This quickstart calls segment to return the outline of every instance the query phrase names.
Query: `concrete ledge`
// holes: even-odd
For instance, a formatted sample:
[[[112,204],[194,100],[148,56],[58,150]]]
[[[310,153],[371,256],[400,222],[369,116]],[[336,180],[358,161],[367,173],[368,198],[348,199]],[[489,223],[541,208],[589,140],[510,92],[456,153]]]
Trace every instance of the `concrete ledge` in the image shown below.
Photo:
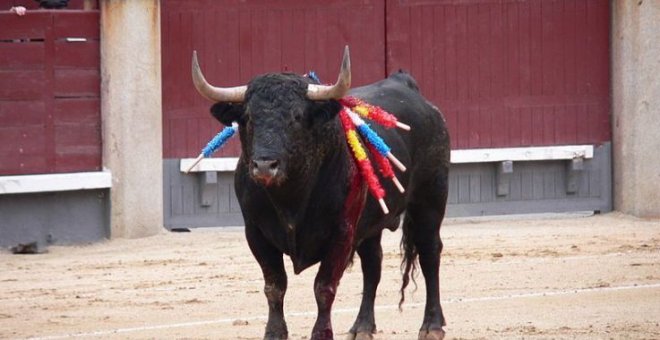
[[[594,149],[593,145],[569,145],[567,146],[529,147],[513,148],[472,149],[464,150],[455,150],[451,151],[451,163],[455,164],[466,163],[500,162],[503,161],[529,161],[552,160],[568,160],[576,158],[584,158],[589,159],[593,158]]]
[[[31,175],[5,176],[0,176],[0,194],[12,194],[35,193],[83,190],[107,188],[112,187],[111,174],[108,170],[107,171],[91,172]]]
[[[225,157],[221,158],[210,158],[204,159],[198,164],[189,171],[192,172],[205,172],[209,171],[226,172],[230,172],[235,170],[237,165],[238,159],[237,157]],[[192,165],[195,160],[194,158],[185,158],[180,160],[180,171],[184,172]]]
[[[451,151],[451,164],[472,163],[496,162],[505,161],[528,161],[551,160],[568,160],[578,158],[582,158],[589,159],[593,158],[594,149],[593,145],[570,145],[566,146],[529,147],[511,148],[468,149]],[[234,171],[238,162],[238,158],[234,157],[227,157],[223,158],[210,158],[204,159],[196,166],[190,172],[203,172],[212,171],[225,172]],[[186,158],[180,160],[180,171],[183,172],[194,162],[195,158]]]

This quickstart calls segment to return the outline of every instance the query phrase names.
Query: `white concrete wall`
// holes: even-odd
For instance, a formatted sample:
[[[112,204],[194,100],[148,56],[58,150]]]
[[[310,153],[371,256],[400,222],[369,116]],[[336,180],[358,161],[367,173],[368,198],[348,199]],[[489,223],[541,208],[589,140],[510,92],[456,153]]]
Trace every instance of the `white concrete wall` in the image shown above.
[[[156,234],[163,230],[162,116],[161,71],[160,0],[101,0],[101,86],[103,131],[103,164],[112,171],[111,208],[111,237],[141,237]]]
[[[612,44],[613,135],[614,209],[640,217],[660,217],[660,0],[612,0]]]

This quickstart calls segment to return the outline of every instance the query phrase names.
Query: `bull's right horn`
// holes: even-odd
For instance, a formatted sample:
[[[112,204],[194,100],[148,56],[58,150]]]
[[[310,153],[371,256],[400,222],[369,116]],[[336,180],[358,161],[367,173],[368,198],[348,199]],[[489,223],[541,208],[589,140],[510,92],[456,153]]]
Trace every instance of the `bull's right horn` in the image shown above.
[[[312,100],[317,100],[340,99],[347,93],[350,88],[351,82],[351,77],[349,47],[345,46],[340,72],[336,84],[331,86],[323,85],[316,85],[312,84],[308,85],[307,97]]]
[[[236,103],[243,102],[247,88],[247,86],[241,86],[224,88],[220,87],[214,87],[207,82],[201,71],[197,57],[197,52],[193,50],[192,63],[192,79],[195,86],[199,93],[204,97],[214,102],[232,102]]]

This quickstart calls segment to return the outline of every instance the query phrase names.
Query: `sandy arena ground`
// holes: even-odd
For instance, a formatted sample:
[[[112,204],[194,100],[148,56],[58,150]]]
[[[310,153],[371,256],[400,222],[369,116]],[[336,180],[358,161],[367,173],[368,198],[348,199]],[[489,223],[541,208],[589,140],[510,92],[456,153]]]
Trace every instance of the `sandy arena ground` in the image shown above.
[[[446,221],[441,233],[445,243],[441,273],[442,301],[448,324],[447,339],[660,339],[660,220],[642,220],[614,213],[600,216],[574,216],[510,219],[463,219]],[[48,253],[37,255],[14,255],[0,252],[0,338],[66,339],[71,338],[98,339],[259,339],[263,333],[267,311],[260,271],[248,250],[240,228],[230,230],[208,229],[184,233],[169,233],[137,240],[115,240],[83,247],[51,247]],[[397,308],[400,283],[399,233],[384,232],[384,268],[377,301],[377,339],[415,339],[423,311],[424,284],[420,275],[417,292],[410,289],[402,313]],[[291,339],[307,339],[314,321],[316,309],[311,285],[317,268],[313,267],[296,277],[289,266],[289,285],[285,305]],[[333,320],[336,337],[342,339],[356,316],[361,293],[361,276],[357,256],[354,266],[343,276],[334,308]]]

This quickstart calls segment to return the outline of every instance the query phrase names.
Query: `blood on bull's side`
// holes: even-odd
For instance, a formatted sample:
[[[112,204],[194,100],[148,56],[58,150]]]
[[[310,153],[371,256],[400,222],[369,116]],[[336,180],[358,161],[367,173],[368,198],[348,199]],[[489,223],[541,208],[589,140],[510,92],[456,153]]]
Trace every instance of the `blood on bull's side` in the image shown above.
[[[287,281],[283,255],[290,256],[296,274],[320,261],[320,266],[313,286],[319,312],[311,334],[312,339],[332,339],[331,309],[341,277],[355,252],[360,256],[363,275],[363,295],[359,312],[350,332],[353,338],[370,339],[376,331],[374,302],[381,275],[382,251],[380,242],[383,229],[396,230],[403,217],[401,303],[418,259],[426,285],[426,303],[419,339],[443,339],[445,321],[440,304],[439,270],[442,247],[439,231],[444,216],[448,189],[449,137],[442,114],[421,95],[414,79],[407,73],[400,71],[379,82],[350,90],[350,57],[346,46],[337,82],[333,85],[321,85],[311,78],[288,73],[267,74],[255,77],[245,86],[222,88],[210,85],[201,73],[197,58],[193,55],[193,81],[199,93],[214,103],[211,108],[211,114],[227,127],[237,123],[242,149],[235,174],[235,189],[245,222],[245,233],[251,251],[262,269],[269,312],[264,339],[285,339],[289,336],[283,310]],[[393,160],[406,165],[407,171],[402,168],[383,170],[383,156],[378,162],[382,172],[372,177],[360,165],[353,143],[365,143],[346,139],[350,127],[346,128],[347,106],[354,102],[381,109],[393,114],[393,120],[407,124],[410,132],[371,124],[373,131],[387,146],[386,151],[372,147],[362,151],[374,158],[378,152],[390,152]],[[372,123],[368,115],[362,119],[350,118],[358,125]],[[379,185],[381,191],[372,188]]]

